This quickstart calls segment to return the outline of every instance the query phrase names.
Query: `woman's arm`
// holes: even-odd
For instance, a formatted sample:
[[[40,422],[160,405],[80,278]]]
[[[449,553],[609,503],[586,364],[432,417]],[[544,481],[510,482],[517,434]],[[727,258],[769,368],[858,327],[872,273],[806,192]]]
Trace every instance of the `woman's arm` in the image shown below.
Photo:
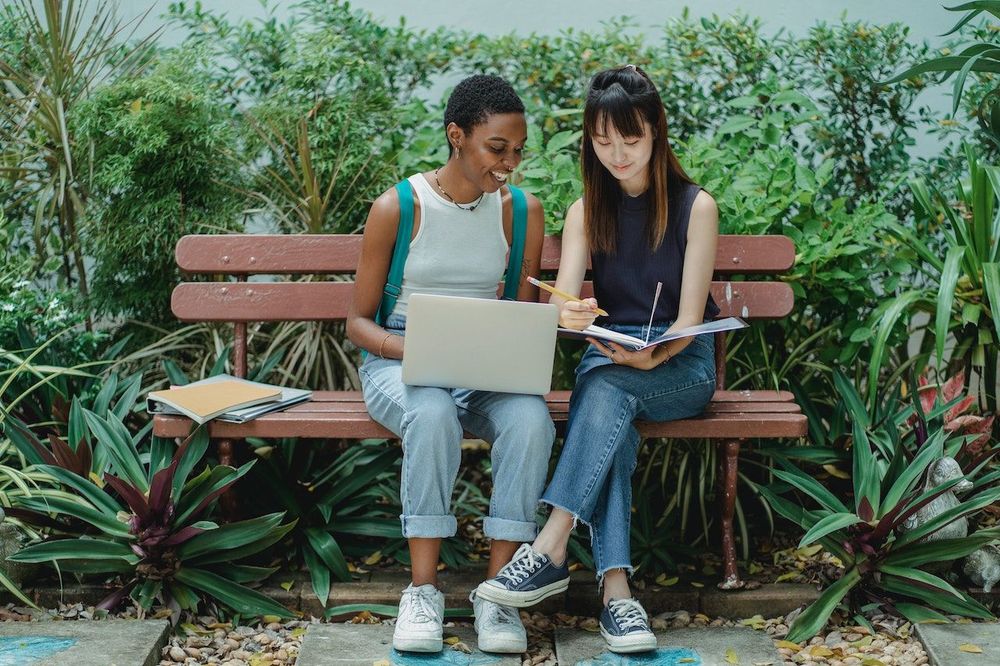
[[[359,347],[387,358],[402,358],[403,340],[401,336],[390,335],[384,328],[375,323],[374,319],[381,301],[390,266],[398,228],[400,212],[399,200],[396,191],[392,188],[378,197],[373,204],[366,221],[353,296],[346,322],[346,332],[349,339]]]
[[[579,295],[585,277],[589,255],[589,251],[584,224],[584,211],[582,199],[578,199],[568,210],[562,234],[561,255],[556,281],[556,288],[573,295]],[[595,310],[597,306],[597,300],[589,297],[585,302],[567,301],[557,295],[552,295],[549,302],[560,306],[560,326],[581,330],[592,324],[596,318]]]
[[[525,193],[527,204],[527,225],[524,251],[520,273],[520,281],[517,296],[518,301],[537,302],[539,289],[526,280],[528,276],[537,278],[540,272],[541,257],[543,248],[545,228],[543,207],[538,199],[533,195]]]
[[[677,320],[671,328],[675,329],[701,324],[703,320],[716,260],[718,233],[718,210],[714,199],[706,191],[700,191],[694,202],[690,215],[683,269],[682,286]]]
[[[677,319],[668,331],[699,324],[703,322],[716,259],[718,232],[718,210],[715,200],[703,189],[695,198],[690,214],[682,276],[682,285]],[[688,337],[666,343],[654,348],[653,360],[658,363],[681,352],[694,338]]]

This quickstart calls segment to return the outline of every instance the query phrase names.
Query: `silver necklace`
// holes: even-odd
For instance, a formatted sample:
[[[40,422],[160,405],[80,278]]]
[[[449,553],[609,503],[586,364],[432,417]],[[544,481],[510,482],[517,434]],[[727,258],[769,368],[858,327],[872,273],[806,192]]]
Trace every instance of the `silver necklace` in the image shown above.
[[[438,175],[441,167],[440,167],[434,171],[435,182],[441,193],[455,206],[460,209],[472,212],[479,206],[483,199],[485,192],[482,192],[472,205],[463,205],[456,201],[443,187],[440,182]]]

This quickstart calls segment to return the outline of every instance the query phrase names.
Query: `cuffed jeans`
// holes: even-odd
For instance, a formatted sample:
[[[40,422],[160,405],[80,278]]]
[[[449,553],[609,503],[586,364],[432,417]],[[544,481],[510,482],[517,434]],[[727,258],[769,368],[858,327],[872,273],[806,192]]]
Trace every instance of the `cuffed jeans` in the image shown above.
[[[631,477],[636,465],[640,437],[632,420],[668,421],[691,417],[700,413],[711,399],[715,388],[714,338],[710,335],[699,335],[680,353],[658,367],[645,371],[615,364],[592,346],[586,351],[577,369],[576,384],[572,394],[565,442],[554,475],[542,498],[542,502],[566,511],[590,527],[593,553],[599,581],[608,570],[621,568],[631,573],[630,528],[632,490]],[[609,328],[641,338],[645,336],[645,326],[618,325]],[[655,337],[665,331],[670,324],[654,325],[650,337]]]
[[[464,429],[492,443],[491,452],[493,487],[488,517],[484,520],[483,531],[487,537],[500,540],[531,542],[537,533],[536,514],[540,495],[544,486],[555,430],[544,399],[540,396],[405,385],[401,379],[401,361],[370,354],[359,370],[365,402],[372,418],[401,438],[404,453],[401,486],[403,536],[407,538],[441,538],[455,536],[458,524],[449,506],[461,459],[461,442]],[[402,335],[406,318],[393,315],[386,322],[387,331]]]

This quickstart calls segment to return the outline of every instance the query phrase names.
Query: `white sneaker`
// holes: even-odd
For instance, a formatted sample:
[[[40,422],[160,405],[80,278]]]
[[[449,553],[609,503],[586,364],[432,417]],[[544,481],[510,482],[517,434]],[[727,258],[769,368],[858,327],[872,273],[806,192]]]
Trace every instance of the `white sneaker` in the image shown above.
[[[472,601],[475,617],[475,627],[478,637],[478,648],[484,652],[519,654],[527,651],[527,642],[526,631],[522,623],[516,608],[501,605],[481,598],[473,591],[468,598]]]
[[[431,584],[416,587],[411,584],[403,591],[393,634],[393,648],[399,651],[416,652],[437,652],[442,651],[444,603],[444,594]]]

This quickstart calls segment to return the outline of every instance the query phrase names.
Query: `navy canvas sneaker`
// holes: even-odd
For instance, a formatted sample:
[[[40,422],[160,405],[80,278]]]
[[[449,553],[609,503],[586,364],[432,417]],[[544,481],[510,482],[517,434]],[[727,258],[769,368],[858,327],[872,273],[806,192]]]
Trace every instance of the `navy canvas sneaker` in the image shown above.
[[[600,631],[606,642],[609,650],[616,653],[632,653],[652,650],[657,647],[656,639],[649,627],[646,613],[639,602],[633,598],[627,599],[612,599],[603,609],[600,618]]]
[[[496,576],[481,583],[475,592],[479,598],[502,605],[520,608],[530,606],[567,589],[569,582],[569,571],[565,563],[560,566],[555,565],[549,557],[533,550],[529,544],[522,544],[509,563],[504,566]]]

